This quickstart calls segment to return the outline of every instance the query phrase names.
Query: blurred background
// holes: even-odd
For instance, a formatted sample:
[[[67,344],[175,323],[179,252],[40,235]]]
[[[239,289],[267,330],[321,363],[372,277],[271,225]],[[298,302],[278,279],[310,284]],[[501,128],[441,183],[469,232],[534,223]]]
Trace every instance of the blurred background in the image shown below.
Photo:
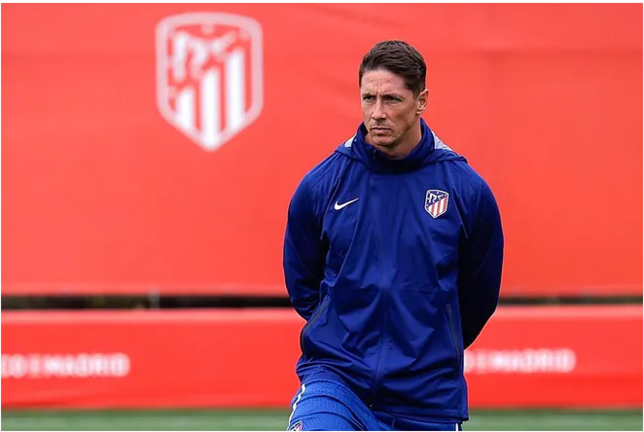
[[[445,142],[464,156],[494,189],[502,214],[507,245],[500,308],[465,357],[472,417],[468,430],[642,430],[642,4],[633,4],[267,5],[90,5],[2,4],[2,429],[284,430],[298,382],[294,372],[303,322],[288,305],[281,263],[287,204],[302,175],[352,135],[361,121],[357,71],[363,55],[381,39],[403,39],[420,49],[428,64],[429,109],[424,118]]]

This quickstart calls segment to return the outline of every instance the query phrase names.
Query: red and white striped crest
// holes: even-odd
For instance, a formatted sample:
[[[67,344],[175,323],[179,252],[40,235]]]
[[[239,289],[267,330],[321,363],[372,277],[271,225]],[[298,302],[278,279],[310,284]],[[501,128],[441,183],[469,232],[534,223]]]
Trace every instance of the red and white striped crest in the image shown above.
[[[221,13],[189,13],[166,18],[157,25],[157,102],[160,113],[168,122],[206,150],[216,150],[249,125],[259,116],[263,105],[263,83],[262,32],[259,23],[247,17]]]
[[[434,218],[436,218],[443,214],[447,211],[449,202],[449,195],[447,192],[440,190],[428,190],[426,194],[425,206],[425,210]]]

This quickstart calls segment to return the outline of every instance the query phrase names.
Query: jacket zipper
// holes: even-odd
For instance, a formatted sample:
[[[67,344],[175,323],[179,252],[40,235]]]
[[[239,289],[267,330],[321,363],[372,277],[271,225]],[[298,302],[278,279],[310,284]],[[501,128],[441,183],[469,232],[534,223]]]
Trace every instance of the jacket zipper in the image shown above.
[[[451,304],[447,304],[447,312],[449,323],[450,331],[457,357],[457,365],[455,375],[458,375],[460,371],[462,361],[461,356],[461,351],[459,347],[458,339],[455,328],[453,320],[453,313]]]
[[[323,300],[321,305],[315,313],[303,327],[300,336],[300,347],[303,354],[304,352],[304,343],[305,333],[321,316],[328,306],[329,302],[329,295],[327,294]]]
[[[373,408],[373,403],[375,400],[380,384],[382,369],[381,365],[384,364],[382,360],[385,353],[386,343],[385,337],[386,338],[388,330],[388,315],[385,307],[383,307],[383,315],[382,340],[376,363],[372,386],[369,408]],[[384,251],[381,239],[380,227],[377,222],[379,220],[377,217],[377,213],[372,200],[370,200],[372,215],[374,223],[374,234],[377,245],[376,248],[379,254],[378,259],[380,265],[381,277],[381,286],[384,288],[386,280],[383,254],[384,256]],[[383,291],[383,296],[387,297],[389,294],[385,288]],[[376,188],[370,175],[370,181],[374,189]],[[385,297],[383,304],[386,305],[388,299]],[[375,192],[372,196],[378,196]]]
[[[385,356],[386,342],[385,338],[387,334],[388,330],[388,322],[386,310],[385,309],[383,322],[382,341],[379,352],[373,381],[372,385],[371,402],[368,408],[373,408],[373,403],[375,400],[377,392],[379,388],[382,377],[382,369],[381,365],[387,363],[382,361],[383,357]],[[388,291],[385,290],[383,293],[384,296],[388,296]]]

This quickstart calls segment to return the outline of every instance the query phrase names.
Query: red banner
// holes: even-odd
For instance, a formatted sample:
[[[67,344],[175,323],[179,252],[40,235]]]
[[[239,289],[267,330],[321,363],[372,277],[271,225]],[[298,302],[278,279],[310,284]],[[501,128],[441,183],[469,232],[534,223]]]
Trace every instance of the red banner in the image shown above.
[[[465,156],[495,189],[508,241],[502,295],[601,294],[642,294],[642,4],[387,4],[373,5],[309,4],[268,5],[230,4],[98,5],[11,4],[3,6],[2,31],[3,264],[2,293],[223,293],[284,295],[281,256],[287,204],[298,182],[308,170],[354,133],[359,122],[358,67],[363,55],[376,41],[400,37],[417,46],[426,57],[431,98],[426,119],[446,143]]]
[[[291,311],[242,310],[238,311],[142,312],[63,312],[41,313],[2,312],[2,408],[181,408],[204,407],[287,407],[298,386],[293,367],[299,354],[298,335],[303,321]],[[574,407],[583,408],[616,407],[642,407],[642,307],[614,307],[500,308],[478,341],[467,351],[465,364],[472,407]]]

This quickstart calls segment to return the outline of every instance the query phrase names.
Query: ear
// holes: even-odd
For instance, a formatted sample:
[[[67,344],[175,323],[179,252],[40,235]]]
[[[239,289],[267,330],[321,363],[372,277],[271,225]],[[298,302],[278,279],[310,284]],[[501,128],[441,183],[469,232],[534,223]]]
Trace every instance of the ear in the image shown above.
[[[417,115],[421,115],[426,109],[428,104],[429,92],[429,91],[426,87],[419,95],[417,99],[417,112],[416,110]]]

